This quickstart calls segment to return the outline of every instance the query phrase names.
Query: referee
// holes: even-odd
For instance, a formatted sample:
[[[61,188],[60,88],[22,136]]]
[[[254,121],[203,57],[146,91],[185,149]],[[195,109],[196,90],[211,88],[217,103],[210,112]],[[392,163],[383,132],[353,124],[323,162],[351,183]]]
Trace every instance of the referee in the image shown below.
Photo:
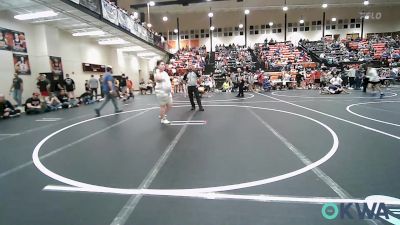
[[[193,95],[195,95],[197,103],[199,107],[199,111],[204,111],[204,109],[202,106],[202,105],[198,89],[197,81],[200,76],[194,72],[192,66],[189,66],[188,71],[188,72],[186,75],[187,84],[188,88],[188,95],[192,106],[191,110],[195,110],[195,105],[193,97]]]

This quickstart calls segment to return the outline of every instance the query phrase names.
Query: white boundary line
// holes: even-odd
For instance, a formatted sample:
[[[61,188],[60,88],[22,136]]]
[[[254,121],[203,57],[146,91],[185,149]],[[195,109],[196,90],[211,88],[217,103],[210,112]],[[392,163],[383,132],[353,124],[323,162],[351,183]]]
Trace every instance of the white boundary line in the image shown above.
[[[29,133],[40,130],[51,127],[74,120],[89,116],[94,114],[86,114],[84,115],[83,115],[69,119],[68,119],[61,121],[57,121],[57,123],[53,123],[46,125],[30,129],[26,130],[25,130],[22,132],[18,133],[18,135],[9,136],[9,137],[0,138],[0,142],[1,141],[20,135],[23,135],[27,133]]]
[[[258,94],[272,99],[278,100],[297,107],[304,109],[320,114],[348,123],[368,130],[382,134],[396,139],[400,140],[400,137],[383,131],[369,127],[364,125],[347,120],[336,116],[313,109],[290,102],[273,97],[263,94],[260,93]]]
[[[164,152],[153,167],[139,186],[138,189],[145,189],[149,187],[171,154],[176,145],[182,137],[188,126],[186,125],[180,129],[178,133],[165,150]],[[135,209],[137,205],[143,196],[144,195],[133,195],[126,203],[113,220],[111,225],[124,225],[129,217]],[[195,113],[194,112],[189,116],[188,121],[192,119]]]
[[[254,98],[256,96],[253,94],[248,94],[246,95],[250,95],[250,96],[242,98],[227,99],[221,100],[212,100],[206,101],[208,100],[202,101],[202,103],[205,102],[212,102],[216,103],[221,102],[238,101],[248,99]],[[189,98],[186,102],[186,100],[178,100],[174,101],[173,99],[174,104],[175,102],[178,103],[190,103]]]
[[[371,99],[376,98],[378,97],[371,97],[373,96],[367,97],[338,97],[337,95],[331,96],[333,97],[323,96],[319,97],[307,96],[293,96],[287,95],[277,94],[277,92],[272,92],[271,95],[282,97],[298,98],[315,99],[322,99],[326,98],[333,99],[331,98],[340,99],[362,99],[366,98]],[[387,96],[385,94],[385,98],[387,98],[394,97],[398,95],[397,93],[389,92],[393,95]],[[260,94],[262,93],[257,93]]]
[[[364,118],[369,120],[386,124],[394,126],[400,127],[400,124],[393,123],[380,120],[376,119],[361,115],[350,110],[351,107],[359,105],[371,104],[386,103],[399,103],[400,101],[382,101],[378,102],[367,102],[352,104],[346,107],[346,110],[350,113],[359,117]]]
[[[40,156],[40,159],[44,159],[56,154],[76,144],[86,140],[98,134],[118,125],[130,119],[132,119],[144,113],[145,112],[141,112],[139,113],[134,115],[118,122],[107,127],[97,131],[77,140],[61,147],[51,151],[48,153],[42,156]],[[25,168],[35,163],[32,161],[30,161],[8,170],[1,173],[0,174],[0,179],[1,179],[7,176]]]
[[[180,193],[176,193],[164,194],[165,193],[149,194],[155,196],[181,197],[198,198],[202,199],[219,200],[244,200],[266,202],[277,202],[313,204],[334,203],[367,203],[367,200],[352,198],[346,199],[342,198],[322,197],[306,197],[290,196],[268,195],[254,195],[232,194],[209,192],[211,193],[189,193],[184,192]],[[47,191],[76,192],[84,192],[93,193],[93,190],[88,190],[83,188],[67,186],[49,185],[42,190]],[[400,205],[400,200],[380,200],[379,203],[384,203],[390,205]],[[108,194],[108,192],[103,192],[99,191],[94,193],[99,193]],[[148,195],[144,193],[143,195]]]
[[[162,194],[183,193],[181,192],[192,193],[219,192],[223,191],[234,190],[258,186],[283,180],[296,176],[311,170],[329,160],[337,151],[339,141],[335,132],[325,124],[310,117],[295,113],[282,110],[267,108],[248,106],[226,105],[207,105],[207,107],[226,107],[249,108],[266,110],[284,113],[304,118],[314,122],[326,129],[332,135],[333,141],[332,147],[327,154],[320,159],[302,168],[288,173],[265,179],[237,184],[213,187],[188,189],[133,189],[113,188],[85,183],[77,181],[64,177],[49,170],[41,162],[39,156],[39,152],[42,145],[53,136],[62,132],[70,128],[84,123],[90,121],[114,115],[114,114],[107,115],[100,117],[82,121],[68,126],[50,134],[41,141],[39,143],[35,148],[32,155],[33,161],[36,167],[44,174],[62,183],[76,187],[82,188],[96,192],[105,192],[119,194]],[[124,113],[128,113],[134,111],[139,111],[139,110],[125,111]],[[151,108],[141,109],[140,110],[150,110]],[[177,107],[187,107],[185,106],[174,106]]]
[[[55,122],[60,120],[46,119],[39,119],[34,121],[39,122]]]
[[[278,138],[283,144],[295,154],[297,158],[299,158],[302,162],[302,163],[306,165],[309,165],[313,162],[309,159],[298,149],[283,136],[271,126],[252,110],[248,109],[255,118],[259,121]],[[316,176],[320,179],[331,189],[342,198],[345,199],[349,199],[354,198],[337,183],[330,177],[320,169],[316,167],[312,169],[312,170]],[[376,225],[377,223],[373,221],[370,222]]]

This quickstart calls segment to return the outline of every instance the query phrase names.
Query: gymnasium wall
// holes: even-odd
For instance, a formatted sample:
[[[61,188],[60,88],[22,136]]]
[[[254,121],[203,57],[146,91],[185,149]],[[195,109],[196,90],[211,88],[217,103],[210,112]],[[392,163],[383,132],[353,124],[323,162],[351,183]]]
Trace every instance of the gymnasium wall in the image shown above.
[[[88,63],[112,66],[114,74],[119,74],[124,73],[132,79],[136,88],[138,88],[139,78],[139,69],[148,73],[149,60],[142,59],[132,54],[125,53],[118,51],[115,47],[97,45],[96,40],[83,37],[74,37],[70,34],[57,28],[42,24],[33,24],[20,22],[14,19],[10,16],[2,13],[0,16],[0,27],[25,33],[27,44],[27,48],[31,70],[31,75],[23,75],[19,76],[24,80],[24,88],[23,99],[30,97],[33,91],[37,91],[36,84],[36,79],[39,73],[44,72],[50,72],[49,56],[54,56],[61,57],[62,61],[64,74],[68,73],[75,80],[77,87],[76,95],[84,92],[84,83],[93,73],[97,78],[101,73],[83,72],[82,67],[82,63]],[[13,55],[13,51],[0,50],[0,93],[9,94],[9,90],[14,72]],[[148,74],[144,74],[144,78],[148,79]],[[11,100],[11,96],[6,97]]]
[[[361,27],[355,27],[361,24],[360,17],[363,10],[370,13],[371,19],[365,20],[364,27],[364,36],[368,33],[400,31],[400,20],[398,16],[399,6],[385,7],[358,7],[342,7],[344,8],[331,7],[325,8],[327,24],[330,28],[325,30],[325,35],[332,35],[339,34],[341,38],[345,38],[346,34],[357,33],[361,34]],[[171,40],[177,40],[177,35],[166,35],[176,28],[176,20],[179,16],[181,37],[187,35],[189,39],[196,39],[194,35],[199,34],[200,44],[205,44],[209,49],[209,38],[201,38],[201,29],[205,29],[204,33],[208,33],[209,23],[209,19],[206,12],[190,12],[192,13],[170,15],[166,14],[152,14],[150,19],[155,30],[162,33]],[[266,38],[280,41],[284,41],[284,12],[281,10],[263,10],[251,9],[248,19],[248,46],[262,41]],[[297,27],[297,32],[287,32],[287,39],[296,42],[300,39],[319,40],[322,36],[322,24],[318,31],[316,25],[313,29],[312,21],[322,21],[323,8],[300,9],[290,8],[287,12],[287,17],[288,23],[292,23],[292,28]],[[244,35],[240,35],[240,30],[235,32],[235,28],[241,23],[244,24],[244,16],[243,9],[239,11],[221,12],[214,12],[213,25],[217,29],[222,27],[222,32],[217,34],[217,37],[213,36],[213,45],[223,43],[233,43],[244,44]],[[305,27],[309,27],[309,31],[300,31],[299,21],[302,17],[305,21]],[[262,29],[261,25],[266,25],[270,22],[274,23],[272,29]],[[164,23],[161,18],[165,15],[170,19]],[[232,32],[232,36],[224,36],[225,33],[229,33],[230,28]],[[343,29],[346,19],[348,28]],[[336,22],[330,21],[333,17],[337,18]],[[357,22],[351,23],[351,19],[356,19]],[[192,36],[190,32],[192,30],[196,31]],[[255,26],[252,33],[250,26]],[[224,27],[228,29],[228,32],[224,31]],[[258,30],[259,34],[255,34],[255,30]],[[335,25],[335,29],[332,29],[332,25]],[[341,24],[338,23],[341,19]]]

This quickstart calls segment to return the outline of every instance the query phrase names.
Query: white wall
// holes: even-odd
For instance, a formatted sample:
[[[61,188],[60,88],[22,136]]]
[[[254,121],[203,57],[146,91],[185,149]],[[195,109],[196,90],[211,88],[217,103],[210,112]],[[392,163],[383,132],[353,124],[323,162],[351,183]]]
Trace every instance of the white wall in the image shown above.
[[[56,28],[45,25],[35,25],[27,23],[22,23],[13,19],[3,13],[0,17],[0,27],[18,31],[25,32],[29,58],[31,69],[31,75],[20,76],[24,81],[24,87],[23,100],[29,97],[35,91],[37,91],[36,84],[36,79],[39,73],[44,72],[50,72],[49,56],[57,56],[62,58],[62,61],[64,74],[68,73],[77,85],[77,94],[84,92],[84,82],[93,74],[98,78],[99,73],[89,73],[82,70],[82,63],[91,63],[112,66],[115,74],[119,74],[124,73],[132,79],[136,88],[138,88],[139,78],[139,69],[148,71],[149,64],[148,61],[131,54],[119,52],[115,48],[107,46],[99,46],[95,40],[83,37],[74,37],[69,33],[63,31]],[[12,52],[0,50],[0,92],[7,95],[10,87],[14,72]],[[10,96],[6,97],[11,100]]]

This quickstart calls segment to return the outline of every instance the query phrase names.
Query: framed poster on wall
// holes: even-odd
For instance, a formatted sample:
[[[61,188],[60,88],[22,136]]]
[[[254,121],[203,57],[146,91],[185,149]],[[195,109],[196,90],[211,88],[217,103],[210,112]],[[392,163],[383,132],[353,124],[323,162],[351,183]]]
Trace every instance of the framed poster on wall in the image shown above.
[[[15,31],[7,29],[1,28],[0,29],[0,50],[6,50],[10,51],[27,53],[27,48],[26,44],[25,33],[23,32]]]
[[[51,71],[53,74],[54,75],[61,75],[63,74],[63,70],[62,66],[61,57],[50,56],[49,59]]]
[[[13,55],[13,61],[14,65],[15,73],[19,75],[31,75],[31,71],[29,62],[29,58],[28,55],[16,54],[15,52]]]

